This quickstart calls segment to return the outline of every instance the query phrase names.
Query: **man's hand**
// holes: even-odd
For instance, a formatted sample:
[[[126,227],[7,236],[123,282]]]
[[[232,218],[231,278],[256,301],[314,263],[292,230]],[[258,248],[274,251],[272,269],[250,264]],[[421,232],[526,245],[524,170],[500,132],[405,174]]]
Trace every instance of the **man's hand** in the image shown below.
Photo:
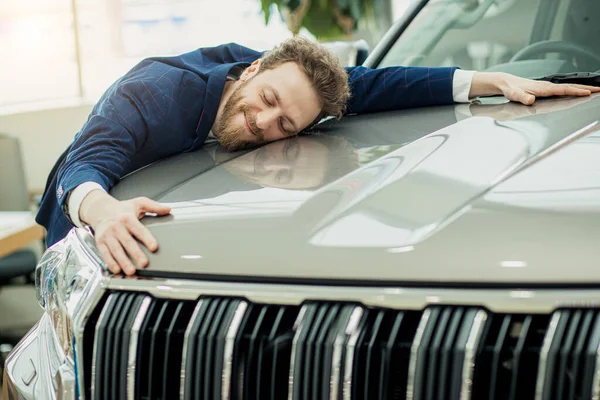
[[[472,81],[469,98],[498,95],[504,95],[507,99],[527,105],[533,104],[537,97],[564,96],[588,96],[592,93],[596,92],[600,92],[600,87],[571,84],[555,84],[544,81],[536,81],[515,76],[510,74],[497,72],[478,72],[474,74]]]
[[[170,214],[171,208],[144,197],[123,201],[119,201],[103,191],[99,190],[94,190],[85,197],[80,208],[80,219],[91,226],[94,230],[97,247],[110,271],[116,274],[122,271],[128,275],[133,275],[136,270],[132,260],[140,267],[146,267],[148,259],[141,249],[137,240],[143,244],[152,252],[158,249],[157,241],[150,232],[140,221],[147,213],[154,213],[158,215]]]
[[[591,97],[569,97],[559,101],[547,100],[536,101],[533,105],[524,108],[521,104],[513,102],[506,102],[499,104],[482,104],[472,103],[469,107],[470,111],[473,116],[484,116],[491,117],[499,121],[511,120],[522,117],[557,112],[568,109],[591,100]]]

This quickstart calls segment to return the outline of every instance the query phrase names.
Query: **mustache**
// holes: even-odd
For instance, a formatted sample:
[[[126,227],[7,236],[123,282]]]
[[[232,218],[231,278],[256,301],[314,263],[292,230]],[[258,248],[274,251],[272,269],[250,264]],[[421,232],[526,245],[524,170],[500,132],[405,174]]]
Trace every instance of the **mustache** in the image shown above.
[[[260,142],[264,140],[264,134],[260,128],[256,125],[256,118],[248,106],[244,105],[241,106],[241,111],[243,112],[248,124],[252,131],[256,134],[257,138]]]

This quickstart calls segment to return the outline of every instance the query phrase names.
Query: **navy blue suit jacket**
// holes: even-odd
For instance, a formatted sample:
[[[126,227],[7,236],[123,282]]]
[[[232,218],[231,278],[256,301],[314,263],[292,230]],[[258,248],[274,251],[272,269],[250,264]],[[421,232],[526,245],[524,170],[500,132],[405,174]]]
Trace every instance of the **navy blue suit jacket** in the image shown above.
[[[36,220],[47,229],[47,244],[51,245],[65,237],[73,226],[63,210],[67,194],[83,182],[95,181],[108,190],[121,178],[132,171],[173,154],[197,150],[202,146],[214,122],[228,73],[236,66],[244,67],[261,57],[263,53],[233,43],[210,48],[203,48],[178,56],[145,59],[107,89],[94,108],[82,128],[76,135],[68,151],[51,175]],[[365,113],[421,106],[453,103],[452,83],[455,68],[397,67],[371,69],[360,67],[346,67],[352,95],[348,105],[348,113]]]

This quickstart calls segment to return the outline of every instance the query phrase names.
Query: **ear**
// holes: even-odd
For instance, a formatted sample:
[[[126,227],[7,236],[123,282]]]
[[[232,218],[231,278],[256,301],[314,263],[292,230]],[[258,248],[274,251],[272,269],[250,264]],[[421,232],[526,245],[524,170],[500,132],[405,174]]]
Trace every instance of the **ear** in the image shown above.
[[[260,66],[262,62],[262,59],[257,59],[248,67],[244,70],[239,79],[239,80],[243,82],[249,79],[254,76],[259,72]]]

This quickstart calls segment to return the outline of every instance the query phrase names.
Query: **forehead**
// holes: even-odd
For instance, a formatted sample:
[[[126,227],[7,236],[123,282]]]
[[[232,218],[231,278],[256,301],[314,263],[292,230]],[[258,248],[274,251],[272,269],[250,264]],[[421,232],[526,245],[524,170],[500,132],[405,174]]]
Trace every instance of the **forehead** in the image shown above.
[[[280,99],[280,107],[294,119],[300,121],[303,126],[310,124],[320,113],[321,107],[319,99],[308,77],[295,62],[288,62],[271,69],[264,70],[255,76],[254,83],[262,89],[269,91],[272,87],[278,94]]]

